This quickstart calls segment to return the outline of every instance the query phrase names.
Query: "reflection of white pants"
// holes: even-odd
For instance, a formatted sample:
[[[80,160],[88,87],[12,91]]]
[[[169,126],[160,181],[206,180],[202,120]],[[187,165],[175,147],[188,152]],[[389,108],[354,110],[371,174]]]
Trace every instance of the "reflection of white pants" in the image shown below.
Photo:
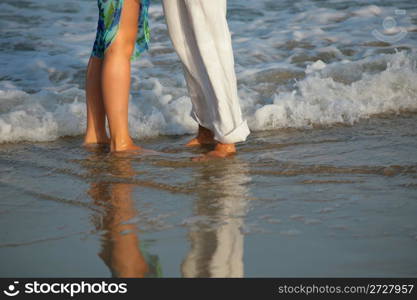
[[[226,0],[164,0],[163,4],[169,32],[174,47],[182,62],[189,92],[193,105],[192,116],[200,125],[213,131],[216,140],[223,143],[233,143],[245,141],[249,133],[247,123],[243,120],[237,92],[237,87],[231,38],[226,18]]]
[[[181,266],[182,277],[212,277],[229,278],[244,277],[244,236],[242,230],[245,226],[244,220],[248,212],[248,200],[250,196],[247,185],[252,179],[249,175],[249,165],[244,162],[236,162],[230,163],[225,162],[222,167],[214,171],[208,168],[202,169],[198,182],[197,189],[210,183],[211,187],[210,193],[199,193],[197,197],[194,211],[198,221],[196,223],[192,223],[188,237],[190,242],[190,249]]]

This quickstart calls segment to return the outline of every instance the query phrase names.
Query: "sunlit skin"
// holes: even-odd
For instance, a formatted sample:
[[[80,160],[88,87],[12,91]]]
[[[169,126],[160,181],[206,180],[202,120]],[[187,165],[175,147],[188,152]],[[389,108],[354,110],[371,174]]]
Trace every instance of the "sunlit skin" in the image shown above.
[[[236,149],[235,144],[226,144],[218,142],[214,139],[214,135],[212,131],[200,125],[198,131],[197,137],[193,139],[186,144],[187,147],[196,147],[208,145],[215,145],[215,149],[209,152],[202,156],[196,157],[191,160],[195,161],[207,161],[213,159],[220,158],[224,158],[232,156],[236,153]]]
[[[91,57],[88,64],[87,71],[86,89],[87,109],[87,128],[84,140],[84,145],[109,144],[110,140],[107,134],[105,127],[106,118],[104,105],[102,97],[101,84],[101,77],[96,74],[101,74],[102,66],[102,60],[95,57]]]
[[[103,59],[95,57],[91,57],[87,68],[86,89],[87,107],[87,127],[83,145],[110,144],[110,152],[129,151],[139,151],[143,149],[135,144],[129,134],[128,121],[128,108],[131,78],[131,66],[130,59],[133,52],[137,35],[138,19],[140,11],[139,0],[126,0],[123,8],[118,33],[115,39],[106,51]],[[109,124],[110,137],[107,136],[105,125],[106,116]]]

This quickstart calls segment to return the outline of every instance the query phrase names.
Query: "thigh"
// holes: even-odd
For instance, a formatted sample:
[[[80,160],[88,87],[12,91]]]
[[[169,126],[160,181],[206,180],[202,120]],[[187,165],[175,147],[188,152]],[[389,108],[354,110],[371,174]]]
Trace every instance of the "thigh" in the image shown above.
[[[138,0],[124,0],[123,6],[121,8],[119,25],[115,43],[119,41],[123,43],[129,43],[129,45],[133,46],[136,40],[138,31],[138,24],[140,12],[140,5]]]

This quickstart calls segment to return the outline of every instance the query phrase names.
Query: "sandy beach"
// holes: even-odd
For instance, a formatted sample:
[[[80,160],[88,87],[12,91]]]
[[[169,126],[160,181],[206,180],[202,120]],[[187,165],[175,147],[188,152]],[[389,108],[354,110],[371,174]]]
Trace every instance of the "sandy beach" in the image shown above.
[[[241,146],[236,158],[203,164],[189,161],[204,150],[191,150],[181,147],[188,137],[161,137],[141,141],[142,146],[162,152],[158,155],[138,156],[115,156],[102,149],[91,150],[80,148],[81,137],[63,138],[53,142],[8,144],[0,146],[1,185],[2,204],[0,221],[2,229],[0,237],[1,276],[88,276],[105,277],[120,273],[119,265],[138,256],[138,265],[145,264],[150,268],[146,276],[190,277],[337,276],[357,276],[396,277],[416,275],[417,224],[416,213],[417,166],[416,115],[399,117],[386,116],[365,121],[353,126],[341,126],[321,129],[268,131],[253,135],[247,144]]]

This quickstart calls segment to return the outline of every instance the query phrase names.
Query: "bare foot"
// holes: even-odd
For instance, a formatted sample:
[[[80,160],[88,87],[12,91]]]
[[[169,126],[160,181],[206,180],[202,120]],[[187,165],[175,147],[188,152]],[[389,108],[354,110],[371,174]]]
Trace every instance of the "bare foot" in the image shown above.
[[[189,141],[185,146],[188,147],[195,147],[205,145],[215,144],[216,142],[214,138],[214,134],[208,129],[199,125],[199,128],[197,137]]]
[[[115,140],[111,140],[110,143],[110,152],[139,152],[143,150],[142,147],[138,146],[134,144],[132,139],[130,137],[126,140],[121,140],[116,142]]]
[[[122,155],[120,156],[128,155],[128,156],[133,153],[137,154],[146,155],[157,155],[162,153],[150,149],[146,149],[139,146],[135,145],[131,139],[126,142],[122,143],[116,143],[112,141],[111,140],[110,146],[110,150],[113,154]]]
[[[84,138],[83,145],[84,146],[90,146],[101,145],[105,145],[110,144],[110,139],[105,135],[104,135],[101,137],[94,134],[93,135],[89,134],[86,134]]]
[[[132,144],[128,145],[124,145],[116,147],[111,145],[110,148],[110,152],[118,153],[123,152],[142,152],[143,148],[139,146]]]
[[[230,157],[236,154],[236,149],[234,144],[226,144],[218,143],[213,151],[211,151],[206,154],[205,155],[193,158],[192,161],[198,162],[201,161],[206,161],[214,159],[225,158]]]

